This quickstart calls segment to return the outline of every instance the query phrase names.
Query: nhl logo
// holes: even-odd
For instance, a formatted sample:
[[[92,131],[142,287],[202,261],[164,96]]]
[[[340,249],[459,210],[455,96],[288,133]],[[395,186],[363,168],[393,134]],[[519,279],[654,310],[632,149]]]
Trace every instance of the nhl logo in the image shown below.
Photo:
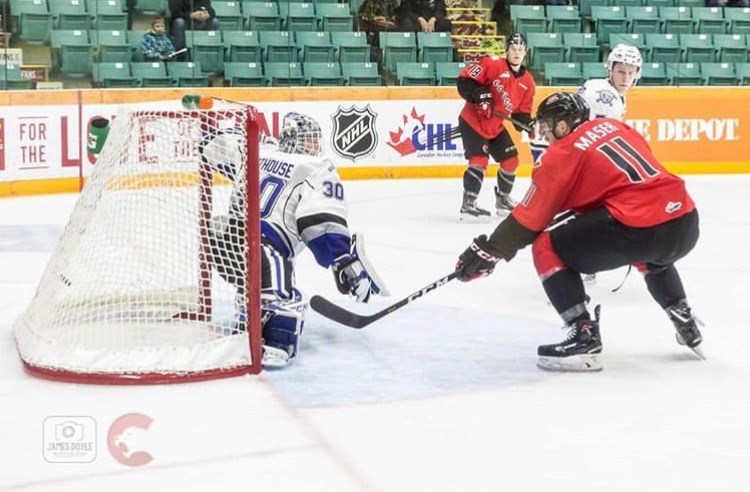
[[[368,105],[361,109],[354,106],[345,109],[340,106],[332,117],[333,122],[332,141],[332,147],[337,154],[353,161],[360,157],[370,154],[375,148],[377,144],[377,135],[375,129],[375,123],[376,115]]]

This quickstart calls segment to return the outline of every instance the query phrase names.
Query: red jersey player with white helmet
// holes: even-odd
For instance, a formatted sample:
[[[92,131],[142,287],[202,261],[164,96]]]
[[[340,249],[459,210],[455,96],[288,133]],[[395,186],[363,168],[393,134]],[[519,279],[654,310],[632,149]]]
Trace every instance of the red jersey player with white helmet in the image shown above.
[[[533,77],[523,65],[527,50],[526,38],[520,33],[514,33],[506,38],[506,58],[487,56],[464,68],[457,79],[457,90],[466,103],[459,117],[459,127],[468,165],[463,177],[464,194],[460,213],[462,218],[488,219],[491,213],[477,206],[476,199],[481,189],[485,171],[488,165],[488,155],[492,157],[499,165],[497,176],[496,207],[498,213],[506,214],[516,205],[510,196],[519,162],[516,148],[504,125],[504,119],[501,115],[510,116],[526,125],[532,121],[531,112],[535,89]]]
[[[532,253],[536,269],[549,300],[571,330],[561,343],[539,346],[540,368],[558,370],[601,370],[597,356],[602,351],[598,305],[593,320],[587,310],[581,273],[593,273],[632,264],[642,271],[650,294],[666,312],[677,330],[677,340],[702,356],[698,348],[702,338],[696,318],[692,315],[681,280],[674,263],[692,250],[699,237],[698,213],[682,179],[668,172],[654,156],[644,138],[633,129],[618,120],[607,118],[589,120],[589,108],[579,95],[560,92],[547,97],[537,109],[537,122],[551,145],[532,169],[532,182],[523,200],[489,237],[480,235],[460,257],[457,268],[461,280],[467,281],[490,274],[500,259],[511,260],[523,247],[533,243]],[[577,218],[551,230],[547,230],[557,213],[572,209],[580,214]]]

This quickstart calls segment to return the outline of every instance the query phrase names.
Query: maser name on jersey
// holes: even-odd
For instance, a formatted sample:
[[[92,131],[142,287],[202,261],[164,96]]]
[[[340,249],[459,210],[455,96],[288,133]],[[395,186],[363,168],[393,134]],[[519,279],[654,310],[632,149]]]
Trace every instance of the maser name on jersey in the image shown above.
[[[587,150],[592,145],[597,141],[618,130],[618,128],[612,124],[605,121],[593,127],[580,136],[573,146],[583,151]]]

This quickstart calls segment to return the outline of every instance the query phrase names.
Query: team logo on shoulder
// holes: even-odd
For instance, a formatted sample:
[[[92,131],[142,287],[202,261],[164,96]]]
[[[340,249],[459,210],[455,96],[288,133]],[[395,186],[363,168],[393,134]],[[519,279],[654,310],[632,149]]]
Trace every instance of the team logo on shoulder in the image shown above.
[[[375,128],[376,115],[368,104],[361,109],[353,105],[346,109],[340,106],[332,117],[333,124],[332,139],[332,147],[337,154],[353,161],[360,157],[368,155],[374,150],[377,144],[377,134]]]
[[[613,106],[615,100],[617,96],[611,91],[607,90],[600,90],[596,92],[596,102],[600,102],[605,105]]]

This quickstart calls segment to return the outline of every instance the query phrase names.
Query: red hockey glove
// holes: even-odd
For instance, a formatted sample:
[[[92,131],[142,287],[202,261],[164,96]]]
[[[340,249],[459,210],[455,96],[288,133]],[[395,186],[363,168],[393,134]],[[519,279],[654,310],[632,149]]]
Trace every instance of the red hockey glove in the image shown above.
[[[472,243],[460,256],[455,268],[459,273],[458,279],[463,282],[467,282],[482,277],[487,276],[493,272],[496,264],[501,258],[495,256],[487,251],[488,244],[486,235],[481,235],[474,239]]]

